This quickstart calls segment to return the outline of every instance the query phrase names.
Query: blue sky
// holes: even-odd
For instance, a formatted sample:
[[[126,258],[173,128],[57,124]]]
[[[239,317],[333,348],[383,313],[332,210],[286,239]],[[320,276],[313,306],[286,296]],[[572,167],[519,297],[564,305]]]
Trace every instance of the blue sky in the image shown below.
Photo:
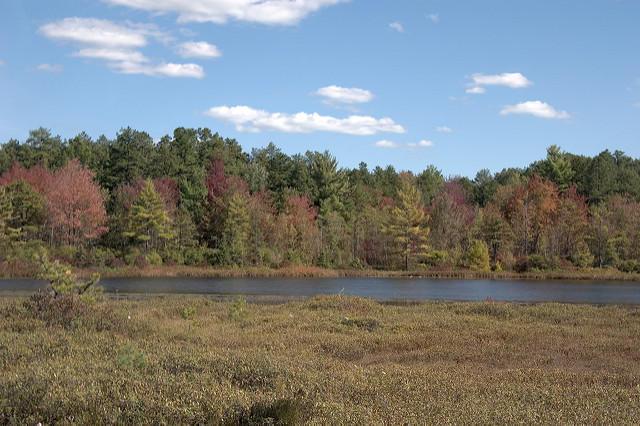
[[[112,138],[118,129],[131,125],[158,138],[178,127],[207,127],[240,141],[246,150],[273,142],[289,153],[328,149],[350,168],[365,160],[370,166],[392,164],[397,168],[418,171],[433,163],[448,175],[474,175],[481,167],[496,171],[508,166],[522,166],[545,155],[545,148],[554,143],[571,152],[593,154],[608,148],[640,157],[640,4],[635,0],[349,0],[235,0],[1,0],[0,11],[0,141],[25,138],[29,129],[44,126],[66,138],[83,130],[96,137],[103,133]]]

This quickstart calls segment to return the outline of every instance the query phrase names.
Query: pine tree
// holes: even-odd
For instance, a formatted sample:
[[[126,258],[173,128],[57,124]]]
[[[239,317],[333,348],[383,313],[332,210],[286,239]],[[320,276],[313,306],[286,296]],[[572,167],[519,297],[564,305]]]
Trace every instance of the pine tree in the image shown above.
[[[132,206],[129,215],[129,222],[124,236],[131,238],[140,243],[144,244],[145,250],[153,249],[158,246],[161,241],[165,241],[173,238],[172,225],[171,220],[164,208],[163,201],[155,189],[152,181],[148,179],[145,184],[137,199]]]
[[[12,242],[19,237],[20,231],[19,229],[13,228],[10,225],[13,215],[13,209],[9,195],[4,187],[0,187],[0,252],[5,253]]]
[[[489,249],[487,245],[484,241],[478,240],[473,240],[470,245],[468,249],[467,256],[467,263],[470,269],[477,271],[488,272],[490,269],[490,260]]]
[[[223,230],[223,249],[226,257],[232,264],[243,264],[247,256],[250,230],[250,219],[246,200],[240,193],[235,193],[229,197],[227,210]]]
[[[392,237],[397,249],[398,254],[402,255],[405,270],[408,270],[411,261],[419,256],[424,255],[427,249],[426,242],[429,233],[429,229],[426,225],[426,216],[421,201],[421,195],[415,186],[407,178],[401,180],[398,192],[398,201],[395,207],[392,208],[390,218],[385,228],[386,232]]]

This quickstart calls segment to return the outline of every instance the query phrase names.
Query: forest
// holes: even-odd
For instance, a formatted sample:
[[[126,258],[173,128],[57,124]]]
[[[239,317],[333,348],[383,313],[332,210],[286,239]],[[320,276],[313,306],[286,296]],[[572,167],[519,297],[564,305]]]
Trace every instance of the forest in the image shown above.
[[[342,168],[328,151],[288,155],[272,144],[245,153],[239,143],[206,129],[179,128],[156,143],[148,133],[130,128],[121,129],[113,140],[103,135],[94,140],[84,132],[66,140],[41,127],[30,132],[25,141],[9,140],[0,146],[0,269],[4,275],[29,275],[36,256],[43,254],[81,268],[110,268],[185,265],[219,267],[283,267],[295,265],[342,269],[407,270],[537,271],[612,268],[625,272],[640,272],[640,161],[617,151],[605,151],[593,157],[568,153],[553,145],[547,149],[546,157],[523,168],[508,168],[494,174],[482,169],[474,177],[446,176],[432,164],[419,173],[395,170],[392,166],[369,169],[365,162],[353,169]]]

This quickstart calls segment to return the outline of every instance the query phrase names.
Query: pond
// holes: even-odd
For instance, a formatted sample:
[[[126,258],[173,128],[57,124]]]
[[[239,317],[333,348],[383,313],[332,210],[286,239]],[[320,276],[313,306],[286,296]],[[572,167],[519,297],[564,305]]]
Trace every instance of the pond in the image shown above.
[[[546,281],[512,280],[455,280],[412,278],[242,278],[225,279],[207,278],[107,278],[100,281],[106,292],[122,294],[178,294],[233,295],[289,297],[308,297],[316,295],[339,294],[361,296],[384,301],[435,300],[478,301],[486,300],[528,302],[552,302],[610,304],[640,304],[640,282],[550,280]],[[42,281],[23,279],[0,279],[0,295],[28,294],[46,286]]]

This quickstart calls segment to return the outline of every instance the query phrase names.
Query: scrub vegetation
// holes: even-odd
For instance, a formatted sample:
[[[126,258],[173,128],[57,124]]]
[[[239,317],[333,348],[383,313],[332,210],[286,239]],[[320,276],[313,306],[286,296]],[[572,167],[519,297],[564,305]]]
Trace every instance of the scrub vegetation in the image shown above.
[[[551,304],[454,303],[382,304],[366,299],[339,296],[321,297],[285,303],[257,303],[240,298],[225,300],[176,296],[133,299],[111,299],[97,294],[89,299],[73,292],[56,295],[41,293],[30,298],[0,298],[0,423],[18,424],[89,423],[164,424],[199,423],[222,424],[389,424],[460,423],[637,424],[640,413],[640,309],[636,307]]]

